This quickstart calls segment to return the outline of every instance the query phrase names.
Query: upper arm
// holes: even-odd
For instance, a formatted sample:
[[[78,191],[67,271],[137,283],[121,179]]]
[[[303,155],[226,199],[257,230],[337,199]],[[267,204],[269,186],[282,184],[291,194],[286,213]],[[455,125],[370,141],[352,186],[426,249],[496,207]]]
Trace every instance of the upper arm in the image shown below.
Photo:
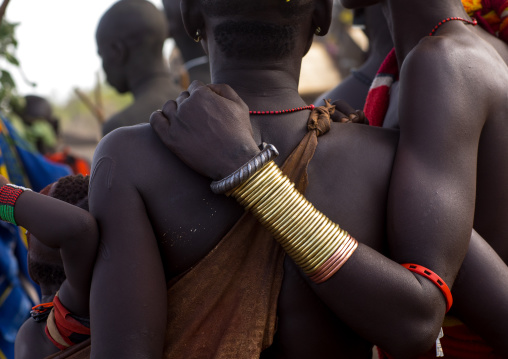
[[[388,209],[390,250],[393,259],[400,262],[412,262],[425,266],[438,274],[451,286],[466,252],[472,228],[476,185],[476,168],[478,144],[482,126],[481,119],[485,116],[483,104],[479,105],[476,97],[478,89],[470,75],[461,65],[466,59],[457,60],[456,53],[444,57],[439,50],[439,42],[428,48],[424,42],[422,51],[408,55],[403,67],[399,99],[400,137],[391,180]]]
[[[93,276],[91,295],[91,320],[93,328],[92,344],[92,356],[133,358],[160,357],[166,324],[165,307],[166,283],[156,240],[141,196],[133,182],[132,175],[134,170],[128,162],[130,152],[120,137],[112,133],[96,152],[90,189],[90,208],[98,223],[100,231],[100,245]]]

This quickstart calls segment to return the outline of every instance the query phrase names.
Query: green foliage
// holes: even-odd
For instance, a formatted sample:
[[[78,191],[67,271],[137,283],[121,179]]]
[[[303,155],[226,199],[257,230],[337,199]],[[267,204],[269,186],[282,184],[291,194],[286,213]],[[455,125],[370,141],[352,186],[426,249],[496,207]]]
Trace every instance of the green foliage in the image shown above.
[[[16,85],[10,73],[4,68],[6,63],[14,66],[19,67],[19,61],[16,56],[15,53],[18,43],[15,37],[15,30],[18,25],[17,23],[11,23],[4,19],[0,24],[0,60],[5,60],[0,62],[0,109],[9,112],[11,102],[17,103],[18,102],[16,90]]]

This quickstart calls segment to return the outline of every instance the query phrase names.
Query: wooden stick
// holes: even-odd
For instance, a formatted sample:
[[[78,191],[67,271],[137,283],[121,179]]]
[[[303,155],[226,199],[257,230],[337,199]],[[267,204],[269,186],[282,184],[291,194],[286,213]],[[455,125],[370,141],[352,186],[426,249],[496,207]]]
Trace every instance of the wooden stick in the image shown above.
[[[87,95],[82,91],[78,88],[74,88],[74,90],[77,95],[83,103],[84,103],[94,116],[99,122],[101,124],[105,123],[105,118],[100,108],[99,108],[95,105],[93,103]]]
[[[102,92],[101,83],[100,72],[97,72],[96,75],[96,82],[95,97],[96,107],[103,115],[104,113],[104,109],[102,97]]]
[[[7,6],[8,5],[10,0],[4,0],[1,6],[0,7],[0,23],[1,23],[5,14]]]

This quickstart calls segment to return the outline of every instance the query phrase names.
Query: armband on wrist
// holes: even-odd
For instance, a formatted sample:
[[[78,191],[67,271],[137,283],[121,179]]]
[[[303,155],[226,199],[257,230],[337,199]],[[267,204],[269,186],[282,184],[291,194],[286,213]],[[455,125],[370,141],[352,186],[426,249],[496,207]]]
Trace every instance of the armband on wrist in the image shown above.
[[[17,224],[14,218],[14,207],[17,200],[21,194],[25,191],[32,191],[30,189],[12,184],[6,184],[0,188],[0,219],[13,224],[17,226]]]
[[[231,195],[246,209],[251,211],[256,218],[267,228],[287,253],[304,272],[316,283],[322,283],[334,275],[351,256],[358,246],[358,242],[346,232],[320,212],[297,191],[294,185],[275,164],[272,160],[241,185],[231,191]]]
[[[251,177],[265,165],[270,161],[277,157],[279,153],[274,145],[263,143],[263,148],[260,153],[259,153],[237,170],[228,176],[221,180],[212,182],[211,187],[212,191],[217,194],[223,194],[228,192],[243,183]]]
[[[402,266],[415,273],[422,275],[428,279],[440,289],[445,298],[446,302],[446,312],[449,311],[453,303],[453,298],[450,290],[446,283],[435,273],[428,269],[422,266],[415,264],[409,263],[401,264]]]

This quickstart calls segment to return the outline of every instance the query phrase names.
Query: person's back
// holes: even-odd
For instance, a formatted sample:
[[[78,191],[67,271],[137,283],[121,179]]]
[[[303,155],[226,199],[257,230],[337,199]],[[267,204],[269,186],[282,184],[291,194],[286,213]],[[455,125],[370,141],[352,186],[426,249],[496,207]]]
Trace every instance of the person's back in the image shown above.
[[[333,123],[330,131],[321,138],[308,172],[310,181],[306,194],[315,206],[344,227],[363,243],[344,267],[330,280],[331,284],[312,285],[287,256],[284,266],[284,276],[277,306],[277,331],[273,345],[262,356],[299,358],[336,356],[370,358],[372,340],[398,354],[422,351],[431,346],[437,335],[445,309],[443,296],[431,282],[418,281],[404,268],[371,249],[383,250],[386,230],[386,204],[391,167],[397,143],[397,132]],[[211,194],[207,179],[196,174],[165,148],[148,125],[119,129],[100,143],[95,156],[91,190],[91,210],[101,228],[102,248],[95,267],[91,296],[91,317],[94,327],[91,357],[144,355],[159,358],[163,349],[171,349],[171,339],[164,345],[168,294],[165,290],[184,278],[222,239],[244,212],[233,200]],[[208,21],[216,27],[206,41],[212,54],[225,53],[227,58],[211,57],[214,82],[227,82],[236,89],[251,109],[259,111],[293,109],[304,105],[296,90],[300,59],[312,39],[305,34],[313,32],[311,21],[303,15],[297,25],[302,33],[288,25],[233,22],[215,23],[223,16],[249,15],[254,17],[265,7],[283,12],[291,25],[298,14],[308,14],[313,7],[318,20],[327,17],[325,1],[307,2],[253,3],[213,8],[205,0],[201,5]],[[291,114],[252,116],[252,124],[255,141],[275,144],[281,155],[277,161],[280,165],[307,132],[308,111],[297,111]],[[456,269],[442,270],[445,282],[451,283],[462,258],[454,253],[452,258],[446,257],[444,266]],[[189,2],[182,4],[192,34],[202,25]],[[277,64],[276,70],[266,69],[259,65],[264,61]],[[231,33],[244,37],[242,44],[248,46],[245,50]],[[264,46],[270,38],[281,46]],[[325,20],[317,24],[325,31],[329,23]],[[368,132],[368,142],[357,140]],[[118,290],[106,291],[113,282]],[[309,40],[295,41],[295,34]],[[197,303],[195,307],[199,313],[203,303]],[[300,58],[289,56],[294,51]]]
[[[122,191],[123,200],[113,206],[131,208],[144,203],[154,233],[141,232],[133,223],[149,219],[136,211],[125,212],[116,210],[115,218],[123,224],[132,223],[124,229],[130,234],[124,245],[125,254],[135,258],[137,276],[145,277],[144,271],[161,265],[166,276],[157,278],[157,288],[164,289],[166,283],[186,272],[208,254],[231,228],[244,212],[233,200],[212,194],[209,189],[209,181],[191,171],[162,145],[148,125],[118,130],[111,135],[107,144],[101,144],[96,167],[99,172],[112,171],[108,189],[94,182],[92,200],[99,197],[110,198],[110,192]],[[310,182],[306,196],[325,213],[335,213],[332,219],[340,223],[364,243],[373,248],[381,251],[385,230],[385,205],[391,164],[397,141],[397,132],[387,133],[370,128],[333,124],[329,134],[323,135],[309,168]],[[333,314],[312,291],[301,272],[288,257],[285,262],[283,286],[280,295],[277,339],[269,357],[307,358],[313,355],[321,358],[334,357],[336,352],[347,357],[370,357],[371,344],[358,336],[340,321]],[[284,160],[305,134],[308,111],[292,115],[264,118],[276,126],[287,131],[269,138],[281,152],[280,160]],[[139,254],[146,252],[142,248],[156,243],[160,252],[161,264]],[[100,220],[107,212],[112,213],[113,208],[103,202],[92,202],[92,211]],[[373,132],[372,141],[368,147],[354,139],[356,131]],[[97,302],[95,309],[96,315],[114,321],[115,314]],[[337,158],[335,171],[329,168],[330,153],[346,153],[354,155]],[[114,272],[113,262],[105,260],[100,263],[97,273]],[[137,295],[155,294],[153,289],[149,290],[145,283],[132,283],[137,289]],[[146,158],[129,171],[128,159],[133,157]],[[342,171],[360,158],[367,158],[353,171]],[[341,212],[330,212],[338,200],[343,204]],[[149,269],[138,268],[148,262],[153,263]],[[107,179],[99,175],[93,180],[102,182]],[[103,158],[101,153],[108,153],[111,159]],[[97,281],[108,280],[101,274]],[[151,273],[149,282],[156,280]],[[323,197],[323,192],[331,194]]]
[[[179,93],[180,89],[171,79],[162,51],[167,32],[167,24],[163,14],[151,2],[144,0],[122,0],[114,4],[102,17],[97,28],[96,37],[99,55],[101,56],[108,83],[120,93],[132,92],[135,102],[106,121],[103,127],[104,135],[116,128],[147,122],[152,111],[160,107],[169,98],[175,98]]]
[[[442,293],[430,281],[420,281],[398,264],[407,258],[399,258],[394,262],[374,251],[385,249],[386,205],[391,168],[399,133],[374,128],[332,123],[329,133],[321,137],[308,171],[310,181],[306,195],[318,208],[339,223],[363,243],[346,264],[326,285],[314,286],[287,256],[284,266],[284,275],[277,308],[278,323],[274,343],[262,356],[299,358],[336,356],[370,358],[372,341],[400,356],[410,355],[429,348],[437,336],[445,309]],[[167,301],[172,299],[166,291],[185,278],[214,249],[244,212],[232,199],[211,194],[207,179],[195,173],[166,149],[147,124],[116,131],[100,143],[95,156],[91,190],[91,210],[101,227],[102,247],[96,263],[91,295],[91,314],[94,325],[92,357],[131,356],[160,357],[162,351],[172,347],[171,338],[165,343]],[[190,34],[203,27],[203,15],[213,30],[203,36],[210,52],[214,82],[226,82],[236,89],[251,109],[258,111],[293,109],[304,105],[296,89],[301,56],[306,52],[315,25],[326,31],[330,1],[270,3],[264,2],[213,7],[207,0],[200,4],[184,1],[182,7]],[[281,154],[277,161],[280,165],[307,132],[308,111],[296,111],[289,114],[251,116],[255,143],[267,142],[274,144]],[[444,253],[436,257],[445,283],[452,283],[467,247],[460,247],[459,254],[448,247],[454,243],[423,241],[418,250],[408,250],[413,261],[421,260],[429,246]],[[286,15],[277,18],[281,23],[255,22],[272,11]],[[185,93],[179,101],[182,113],[186,112]],[[318,22],[312,24],[307,15],[312,12]],[[115,283],[117,289],[114,293],[105,290]],[[187,139],[206,143],[206,137]],[[248,20],[235,18],[246,14],[252,17]],[[219,173],[215,178],[223,177],[229,173]],[[194,92],[211,91],[204,87]],[[203,303],[196,303],[198,313]],[[233,20],[221,23],[226,16]]]

